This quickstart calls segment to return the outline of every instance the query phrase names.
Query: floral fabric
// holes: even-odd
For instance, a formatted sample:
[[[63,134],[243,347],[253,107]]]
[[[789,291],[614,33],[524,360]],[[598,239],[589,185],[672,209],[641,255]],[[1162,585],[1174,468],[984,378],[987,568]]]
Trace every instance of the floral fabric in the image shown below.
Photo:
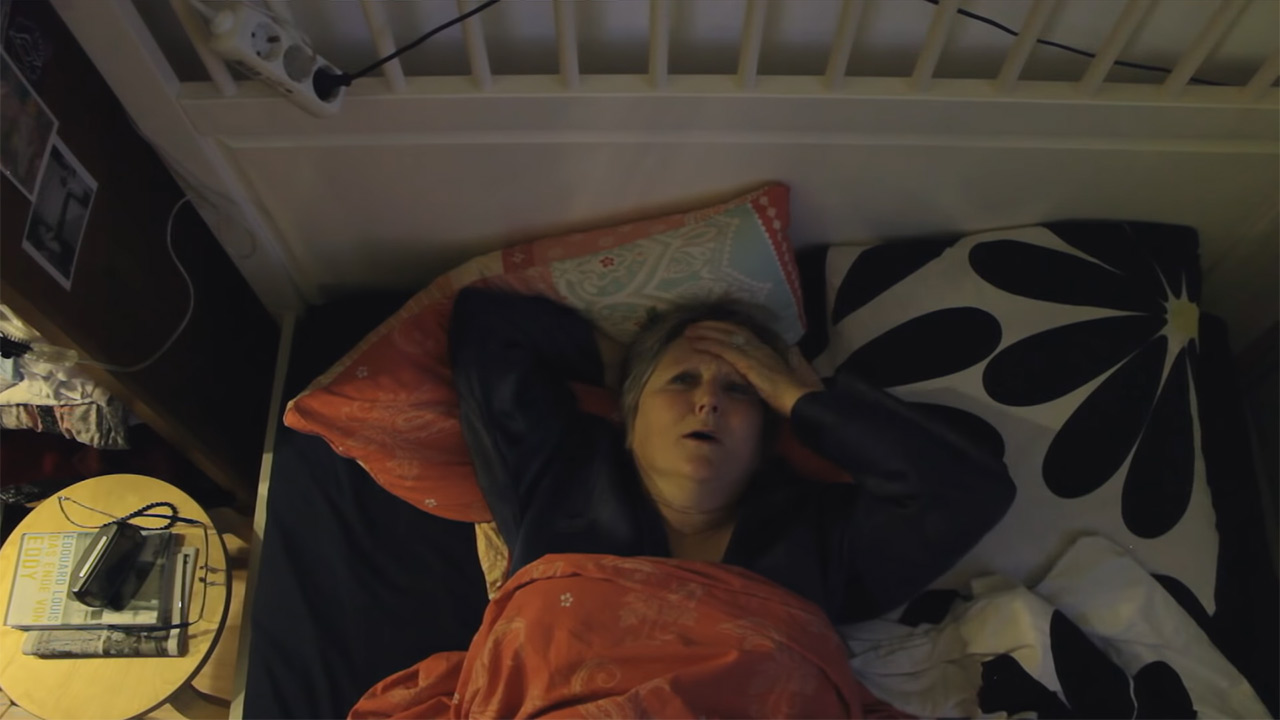
[[[1008,517],[941,583],[953,586],[981,573],[995,572],[1030,583],[1080,534],[1098,533],[1122,545],[1151,571],[1171,576],[1188,587],[1212,614],[1219,540],[1201,452],[1195,386],[1199,313],[1199,265],[1197,237],[1189,228],[1142,223],[1076,222],[989,232],[953,240],[830,248],[826,260],[829,343],[814,363],[821,374],[854,373],[924,409],[1004,459],[1018,487],[1018,498]]]
[[[1206,634],[1158,581],[1115,544],[1094,535],[1079,538],[1034,588],[1027,588],[994,575],[971,581],[965,595],[938,596],[908,612],[910,624],[881,619],[841,629],[851,651],[854,674],[880,697],[922,717],[1160,718],[1264,718],[1271,715],[1246,680],[1221,653]]]
[[[119,400],[110,395],[103,403],[91,402],[77,404],[55,405],[28,404],[0,405],[0,427],[7,429],[24,429],[59,434],[92,447],[112,450],[129,449],[126,410]]]
[[[127,408],[104,388],[91,380],[79,369],[39,361],[28,355],[21,358],[7,359],[0,365],[0,427],[7,429],[24,429],[57,434],[98,449],[125,449],[129,448],[128,435]],[[0,331],[10,338],[31,344],[46,340],[7,306],[0,304]]]
[[[439,653],[378,683],[351,709],[350,718],[508,718],[536,716],[590,718],[681,717],[906,717],[869,694],[853,677],[842,642],[819,608],[748,571],[719,564],[666,559],[563,554],[549,555],[517,572],[490,604],[481,627],[468,651]]]

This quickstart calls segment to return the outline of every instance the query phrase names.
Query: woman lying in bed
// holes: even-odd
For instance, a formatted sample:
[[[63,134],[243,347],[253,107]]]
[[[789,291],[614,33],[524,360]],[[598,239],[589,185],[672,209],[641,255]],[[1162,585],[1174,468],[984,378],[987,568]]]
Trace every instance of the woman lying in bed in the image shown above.
[[[470,288],[459,292],[453,312],[450,344],[464,432],[482,491],[510,552],[510,579],[492,603],[469,652],[437,655],[378,684],[353,709],[353,717],[444,715],[703,716],[861,715],[877,708],[849,673],[843,648],[830,625],[873,618],[904,603],[952,566],[1005,514],[1015,492],[1004,466],[890,396],[845,375],[825,389],[811,368],[747,307],[723,302],[676,309],[651,320],[628,349],[620,369],[623,427],[580,410],[570,383],[612,385],[623,353],[574,311],[548,300]],[[802,478],[772,453],[781,417],[808,447],[847,471],[856,483],[822,483]]]

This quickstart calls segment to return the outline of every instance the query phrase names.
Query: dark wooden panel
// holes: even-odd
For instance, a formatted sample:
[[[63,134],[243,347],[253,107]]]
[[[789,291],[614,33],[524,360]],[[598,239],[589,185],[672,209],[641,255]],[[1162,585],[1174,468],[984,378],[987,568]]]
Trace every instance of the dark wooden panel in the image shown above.
[[[8,177],[0,182],[0,288],[6,301],[42,332],[73,345],[98,361],[119,365],[135,365],[159,349],[182,320],[188,305],[188,290],[166,248],[166,220],[183,193],[152,148],[134,130],[125,111],[49,3],[42,0],[14,3],[6,26],[5,47],[11,56],[22,55],[33,87],[60,122],[59,136],[98,184],[70,290],[65,290],[20,247],[30,203]],[[193,207],[181,208],[174,226],[174,248],[196,287],[196,305],[190,324],[165,355],[146,369],[132,373],[91,373],[137,408],[138,413],[244,501],[255,486],[267,415],[278,328]]]

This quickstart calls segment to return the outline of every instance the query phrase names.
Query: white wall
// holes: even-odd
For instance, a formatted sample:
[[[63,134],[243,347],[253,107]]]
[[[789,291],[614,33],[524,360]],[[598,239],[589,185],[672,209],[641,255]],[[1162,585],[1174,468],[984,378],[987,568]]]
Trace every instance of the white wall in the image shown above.
[[[352,287],[413,287],[474,255],[533,237],[689,207],[765,181],[785,180],[793,189],[793,240],[800,246],[976,231],[1070,218],[1145,220],[1189,225],[1200,230],[1206,277],[1206,307],[1226,314],[1244,342],[1277,318],[1275,263],[1276,232],[1265,227],[1280,201],[1276,111],[1270,107],[1210,107],[1080,102],[1069,88],[1045,87],[1042,101],[887,97],[894,80],[864,96],[790,96],[799,79],[763,78],[754,97],[731,96],[732,79],[698,81],[704,92],[688,92],[673,79],[672,94],[628,93],[625,81],[586,79],[582,95],[558,92],[553,78],[531,78],[496,95],[460,96],[411,87],[409,96],[358,93],[349,97],[339,117],[316,121],[262,91],[233,101],[191,91],[183,103],[198,132],[218,138],[277,227],[302,285],[323,297]],[[615,92],[593,92],[597,81]]]

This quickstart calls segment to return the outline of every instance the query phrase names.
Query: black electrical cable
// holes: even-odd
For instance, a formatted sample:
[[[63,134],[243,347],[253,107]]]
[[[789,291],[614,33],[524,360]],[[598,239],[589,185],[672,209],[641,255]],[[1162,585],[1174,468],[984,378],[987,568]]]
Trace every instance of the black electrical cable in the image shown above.
[[[956,12],[962,16],[980,22],[1017,38],[1019,32],[993,19],[959,7]],[[1091,59],[1095,58],[1096,54],[1075,47],[1049,40],[1036,38],[1036,43],[1062,50]],[[1166,74],[1171,74],[1174,70],[1165,67],[1128,61],[1116,60],[1113,64],[1118,66]],[[1213,86],[1224,86],[1228,84],[1192,76],[1189,82]],[[931,4],[937,5],[940,0],[923,0]]]
[[[349,87],[354,80],[365,76],[420,45],[432,37],[480,13],[496,4],[502,0],[487,0],[474,8],[444,23],[433,28],[418,38],[366,67],[354,73],[334,73],[318,70],[313,78],[314,88],[319,98],[326,100],[340,87]]]

